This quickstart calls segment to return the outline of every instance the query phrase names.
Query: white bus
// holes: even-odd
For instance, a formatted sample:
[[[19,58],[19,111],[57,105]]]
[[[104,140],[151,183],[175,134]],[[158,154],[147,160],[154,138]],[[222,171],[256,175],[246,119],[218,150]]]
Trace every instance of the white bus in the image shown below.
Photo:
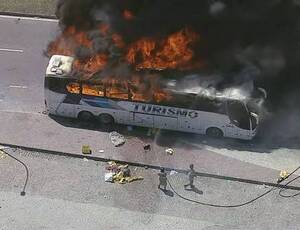
[[[86,121],[96,118],[105,124],[110,124],[115,123],[154,128],[173,130],[202,134],[206,134],[213,137],[229,137],[248,140],[252,139],[256,134],[258,129],[260,117],[254,101],[247,100],[225,99],[212,99],[200,97],[195,94],[187,93],[178,93],[170,91],[171,99],[165,100],[150,100],[161,95],[151,95],[151,90],[140,90],[138,86],[130,83],[110,82],[99,81],[93,82],[75,79],[72,75],[72,64],[74,60],[72,57],[57,55],[53,55],[50,60],[47,68],[45,80],[45,104],[49,114],[73,118],[77,118]]]

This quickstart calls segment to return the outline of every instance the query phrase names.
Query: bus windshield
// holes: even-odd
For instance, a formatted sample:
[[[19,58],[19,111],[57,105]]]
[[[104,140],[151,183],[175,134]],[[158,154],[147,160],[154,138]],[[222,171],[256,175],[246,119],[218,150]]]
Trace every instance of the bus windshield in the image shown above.
[[[236,126],[242,129],[249,130],[250,130],[250,124],[249,113],[246,107],[242,102],[235,100],[231,101],[229,101],[227,102],[228,114],[231,122]]]

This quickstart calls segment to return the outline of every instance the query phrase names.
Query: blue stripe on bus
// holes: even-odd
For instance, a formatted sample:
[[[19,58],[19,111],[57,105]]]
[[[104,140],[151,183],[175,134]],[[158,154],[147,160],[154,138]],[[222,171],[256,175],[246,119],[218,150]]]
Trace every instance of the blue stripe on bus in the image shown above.
[[[86,103],[91,106],[96,107],[104,108],[109,109],[113,109],[124,110],[123,108],[116,104],[117,103],[113,101],[108,99],[100,98],[97,98],[93,99],[82,99],[83,102]]]

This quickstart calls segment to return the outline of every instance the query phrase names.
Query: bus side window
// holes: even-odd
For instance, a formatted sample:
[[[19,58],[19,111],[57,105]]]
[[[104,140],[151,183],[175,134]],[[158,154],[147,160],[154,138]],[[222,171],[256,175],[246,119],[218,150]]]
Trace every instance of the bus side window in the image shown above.
[[[106,97],[111,98],[113,98],[123,100],[128,100],[129,98],[129,92],[127,84],[114,83],[110,83],[106,85]]]
[[[103,97],[104,95],[104,85],[102,84],[92,84],[94,85],[83,83],[82,86],[82,93],[83,95],[98,96]]]
[[[250,130],[250,123],[249,114],[244,104],[238,101],[228,101],[228,114],[230,119],[233,124],[242,129],[249,130]]]
[[[68,83],[66,86],[67,91],[72,94],[79,94],[80,92],[80,84],[75,82],[70,82],[72,83]]]
[[[175,107],[191,109],[195,109],[194,98],[192,95],[186,94],[178,95],[174,94],[168,102],[168,105],[171,106]]]
[[[226,114],[226,111],[224,103],[222,101],[214,99],[210,99],[201,97],[196,97],[194,100],[194,101],[193,105],[196,110],[200,110],[202,111],[215,113],[222,114]]]
[[[64,79],[53,77],[46,77],[45,80],[45,88],[50,90],[51,91],[58,93],[65,94],[68,92],[66,86],[72,80]]]

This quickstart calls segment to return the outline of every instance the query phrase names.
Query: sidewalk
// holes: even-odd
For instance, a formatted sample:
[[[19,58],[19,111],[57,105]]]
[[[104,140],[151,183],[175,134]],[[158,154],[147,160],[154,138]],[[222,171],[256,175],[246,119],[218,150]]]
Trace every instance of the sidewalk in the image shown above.
[[[236,177],[254,180],[270,182],[275,182],[278,175],[278,171],[271,168],[263,167],[238,160],[229,156],[228,151],[224,155],[208,150],[205,144],[186,143],[190,136],[184,134],[163,136],[165,135],[160,135],[153,141],[144,137],[126,136],[126,143],[120,147],[114,147],[110,141],[108,132],[102,132],[95,130],[82,129],[77,127],[67,127],[55,121],[46,115],[40,114],[5,112],[0,112],[0,119],[1,123],[0,130],[0,143],[61,152],[82,155],[81,151],[82,145],[90,145],[93,152],[92,156],[97,157],[150,165],[179,169],[187,169],[190,163],[194,163],[196,171],[225,176]],[[150,142],[152,149],[150,152],[144,152],[143,145]],[[167,147],[172,147],[175,151],[174,155],[169,155],[164,152]],[[295,166],[300,157],[292,155]],[[269,153],[270,159],[275,160]],[[266,161],[270,160],[266,157]]]

